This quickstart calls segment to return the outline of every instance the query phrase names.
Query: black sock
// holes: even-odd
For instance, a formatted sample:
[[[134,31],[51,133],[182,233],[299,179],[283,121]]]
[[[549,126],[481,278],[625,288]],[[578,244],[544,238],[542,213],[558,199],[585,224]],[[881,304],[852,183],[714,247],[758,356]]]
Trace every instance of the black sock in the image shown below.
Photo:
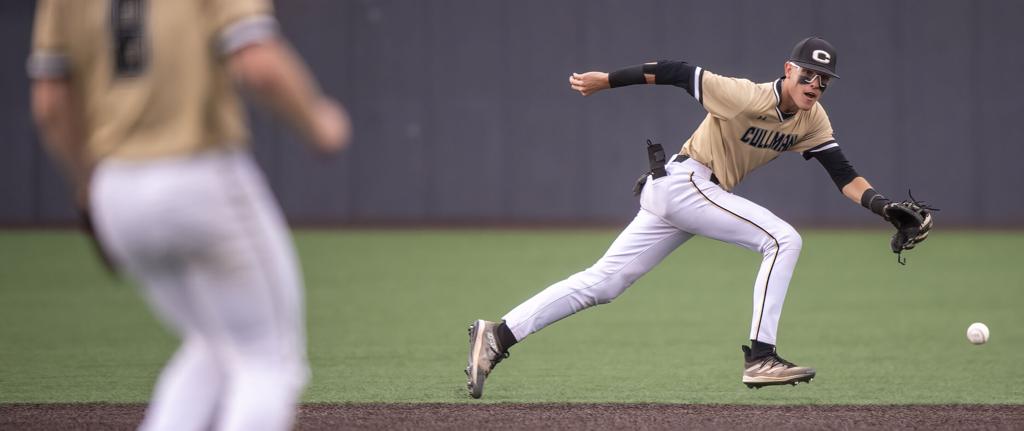
[[[775,345],[760,342],[756,340],[751,340],[751,358],[760,358],[768,355],[774,353],[775,349]]]
[[[495,329],[498,340],[497,340],[499,344],[502,351],[508,351],[508,349],[518,342],[513,334],[504,321]]]

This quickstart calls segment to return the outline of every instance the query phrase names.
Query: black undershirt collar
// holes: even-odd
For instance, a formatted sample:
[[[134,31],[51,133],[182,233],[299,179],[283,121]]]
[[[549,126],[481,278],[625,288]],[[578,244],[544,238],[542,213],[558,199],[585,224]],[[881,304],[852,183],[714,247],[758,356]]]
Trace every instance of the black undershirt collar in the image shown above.
[[[778,115],[780,123],[791,118],[796,115],[796,112],[788,113],[782,112],[780,107],[781,103],[782,85],[782,79],[785,77],[779,77],[774,83],[774,89],[777,100],[776,107],[776,111]]]

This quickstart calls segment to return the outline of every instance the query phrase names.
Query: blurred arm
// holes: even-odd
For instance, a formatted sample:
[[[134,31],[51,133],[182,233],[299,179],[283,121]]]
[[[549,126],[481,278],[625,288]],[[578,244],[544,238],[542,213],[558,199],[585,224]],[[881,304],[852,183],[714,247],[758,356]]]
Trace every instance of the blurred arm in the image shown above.
[[[87,207],[87,197],[88,181],[91,170],[91,164],[86,157],[81,117],[69,80],[64,78],[36,79],[32,81],[31,96],[33,117],[41,136],[44,147],[51,156],[57,161],[59,166],[73,186],[76,202],[82,208]]]
[[[276,37],[247,45],[231,53],[228,59],[228,66],[233,77],[262,102],[268,105],[300,132],[319,150],[326,152],[337,151],[347,146],[351,135],[351,128],[348,116],[340,105],[321,94],[308,70],[291,48]]]

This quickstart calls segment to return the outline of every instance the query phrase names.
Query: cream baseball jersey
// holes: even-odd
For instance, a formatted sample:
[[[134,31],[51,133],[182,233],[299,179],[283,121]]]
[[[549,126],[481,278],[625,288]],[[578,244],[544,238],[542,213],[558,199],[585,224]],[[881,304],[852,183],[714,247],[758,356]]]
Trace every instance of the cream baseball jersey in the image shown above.
[[[833,132],[828,116],[820,103],[815,103],[812,109],[787,115],[779,109],[782,81],[756,84],[748,80],[721,76],[695,66],[693,82],[693,95],[709,113],[684,145],[681,153],[690,156],[711,169],[725,190],[731,190],[750,172],[774,159],[785,151],[802,152],[814,149],[824,149],[834,142]]]
[[[217,146],[242,146],[248,139],[242,107],[224,61],[224,55],[277,29],[269,0],[186,0],[164,1],[127,0],[38,0],[31,54],[28,63],[29,76],[35,79],[68,78],[81,105],[89,155],[94,160],[106,157],[129,159],[146,159],[190,153]]]

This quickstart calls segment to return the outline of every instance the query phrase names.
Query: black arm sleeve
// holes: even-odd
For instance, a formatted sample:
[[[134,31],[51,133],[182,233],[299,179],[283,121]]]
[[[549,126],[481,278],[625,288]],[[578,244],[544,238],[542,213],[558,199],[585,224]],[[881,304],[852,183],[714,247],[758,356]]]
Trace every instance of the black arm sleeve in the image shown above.
[[[608,78],[610,88],[614,88],[631,85],[642,84],[646,84],[646,80],[644,74],[645,70],[643,65],[636,65],[620,69],[609,73]]]
[[[611,88],[615,88],[629,85],[646,84],[645,74],[654,74],[656,85],[673,85],[683,88],[693,96],[694,78],[695,67],[681,61],[660,60],[656,63],[650,63],[626,67],[609,73],[609,83]]]
[[[851,164],[844,155],[839,147],[834,147],[830,149],[814,152],[809,151],[804,153],[804,158],[807,159],[813,158],[817,159],[829,174],[836,185],[840,190],[854,179],[859,176]]]
[[[682,61],[659,60],[656,64],[650,65],[645,65],[645,73],[652,73],[647,70],[652,69],[655,76],[655,83],[659,85],[673,85],[683,88],[693,96],[694,81],[694,72],[696,67]]]

